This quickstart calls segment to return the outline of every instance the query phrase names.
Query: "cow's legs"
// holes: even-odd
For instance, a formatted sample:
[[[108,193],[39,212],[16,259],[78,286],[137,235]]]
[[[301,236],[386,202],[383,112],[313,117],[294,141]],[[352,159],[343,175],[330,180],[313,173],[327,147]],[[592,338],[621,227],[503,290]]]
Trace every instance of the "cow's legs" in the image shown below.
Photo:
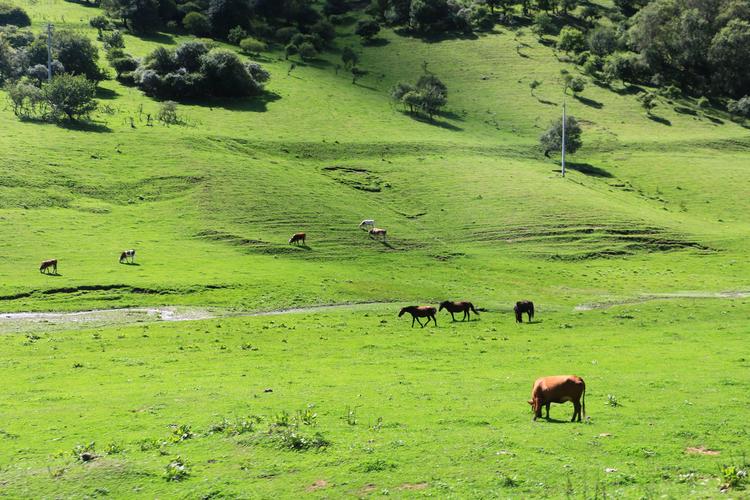
[[[549,414],[551,403],[546,403],[545,408],[546,406],[546,418],[549,419]]]
[[[435,316],[431,316],[432,319],[435,326],[437,327],[436,317]]]
[[[413,328],[416,317],[414,315],[412,318],[412,323],[411,327]]]
[[[451,315],[452,319],[452,321],[456,322],[454,321],[456,321],[454,315],[455,314],[451,311],[449,311]]]
[[[574,410],[573,417],[571,421],[576,421],[576,415],[578,418],[579,423],[581,420],[581,405],[580,401],[573,401],[574,406]]]

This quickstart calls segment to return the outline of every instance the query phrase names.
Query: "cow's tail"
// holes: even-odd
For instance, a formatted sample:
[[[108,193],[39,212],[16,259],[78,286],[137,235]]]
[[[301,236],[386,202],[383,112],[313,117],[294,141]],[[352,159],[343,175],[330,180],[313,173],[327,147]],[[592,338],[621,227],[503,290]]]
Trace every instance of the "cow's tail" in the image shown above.
[[[534,306],[533,301],[531,304],[530,302],[530,307],[531,317],[533,320],[535,312],[534,311]]]
[[[471,311],[477,315],[479,315],[479,311],[476,309],[472,303],[469,303],[469,305],[471,309]]]

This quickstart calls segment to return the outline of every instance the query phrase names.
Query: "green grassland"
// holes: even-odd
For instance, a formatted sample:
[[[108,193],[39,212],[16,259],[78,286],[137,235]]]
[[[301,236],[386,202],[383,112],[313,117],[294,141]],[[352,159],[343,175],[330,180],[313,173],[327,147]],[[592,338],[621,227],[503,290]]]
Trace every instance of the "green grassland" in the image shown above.
[[[568,110],[582,122],[584,147],[572,158],[568,177],[560,178],[558,165],[538,152],[538,136],[561,111],[560,69],[577,70],[525,29],[502,29],[470,39],[422,40],[383,30],[380,43],[362,48],[350,25],[343,25],[336,46],[355,45],[367,74],[355,84],[338,65],[336,50],[293,70],[278,50],[258,59],[273,75],[263,98],[180,104],[187,126],[146,125],[160,103],[114,80],[102,81],[94,124],[61,126],[19,121],[8,106],[0,107],[0,312],[81,310],[152,306],[208,308],[220,316],[325,304],[382,304],[305,314],[88,327],[70,325],[0,328],[0,495],[35,497],[134,496],[295,497],[319,480],[316,496],[372,495],[480,497],[577,496],[718,496],[722,464],[742,465],[747,441],[744,419],[750,376],[745,358],[748,306],[741,293],[749,290],[750,132],[717,109],[700,109],[692,99],[662,100],[649,120],[630,89],[589,84],[579,98],[567,97]],[[526,399],[536,376],[576,372],[587,381],[587,424],[532,423]],[[413,119],[391,104],[388,91],[395,82],[418,78],[423,62],[449,86],[449,106],[434,124]],[[480,321],[416,329],[395,315],[401,303],[435,303],[446,298],[467,299],[486,309]],[[87,22],[101,10],[68,1],[20,1],[39,31],[46,21],[96,35]],[[311,403],[318,416],[315,426],[300,424],[299,433],[309,438],[319,431],[330,444],[322,450],[291,451],[280,445],[276,414],[304,410]],[[146,38],[125,36],[128,51],[140,57],[159,45],[172,46],[187,38],[162,34]],[[534,299],[541,322],[517,327],[508,312],[515,299]],[[207,430],[218,421],[259,416],[252,430],[236,436]],[[686,294],[709,298],[680,298],[577,311],[578,304],[641,301],[645,294]],[[164,481],[164,467],[178,454],[191,463],[192,476],[181,482]],[[372,241],[356,224],[368,217],[389,230],[388,244]],[[95,440],[98,459],[82,465],[70,450]],[[171,423],[190,425],[196,436],[174,444],[169,441]],[[40,260],[58,257],[60,276],[40,275]],[[138,266],[117,265],[120,250],[136,247]],[[286,240],[297,230],[308,233],[308,247],[290,247]],[[688,454],[687,446],[718,450],[720,455]],[[554,419],[568,420],[570,405],[552,409]],[[110,442],[124,447],[121,453],[105,453]],[[532,96],[528,83],[535,79],[543,82]],[[149,449],[142,440],[168,441]]]

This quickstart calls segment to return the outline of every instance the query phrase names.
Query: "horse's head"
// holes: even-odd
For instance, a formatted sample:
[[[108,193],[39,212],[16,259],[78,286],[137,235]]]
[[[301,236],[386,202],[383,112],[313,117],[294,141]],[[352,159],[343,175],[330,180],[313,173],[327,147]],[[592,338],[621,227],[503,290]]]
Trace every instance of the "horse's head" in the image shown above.
[[[410,307],[405,307],[401,309],[398,315],[398,317],[401,317],[404,313],[408,312],[409,308]]]

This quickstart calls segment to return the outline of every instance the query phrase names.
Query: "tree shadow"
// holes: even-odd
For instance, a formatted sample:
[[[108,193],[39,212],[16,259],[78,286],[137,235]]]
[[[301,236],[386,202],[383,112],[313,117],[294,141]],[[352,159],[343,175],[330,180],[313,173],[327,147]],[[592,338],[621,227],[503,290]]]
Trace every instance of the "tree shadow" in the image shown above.
[[[379,38],[374,38],[364,43],[363,42],[363,46],[368,47],[382,47],[387,45],[391,42],[389,40],[384,38],[378,37]]]
[[[557,106],[557,103],[556,103],[542,99],[536,96],[534,96],[537,100],[538,102],[543,104],[546,105]]]
[[[107,88],[101,87],[97,87],[96,92],[96,98],[101,99],[111,100],[117,98],[120,94],[115,91],[115,90]]]
[[[611,173],[604,169],[592,165],[587,163],[568,162],[570,163],[566,163],[566,167],[572,170],[574,170],[583,174],[595,177],[610,178],[614,177]]]
[[[230,99],[232,98],[193,101],[185,101],[186,103],[211,108],[215,107],[227,110],[235,111],[266,112],[268,104],[281,99],[280,95],[271,91],[265,91],[262,95],[238,99]]]
[[[87,132],[106,133],[112,133],[113,131],[106,124],[89,121],[67,121],[57,122],[58,126],[67,130]]]
[[[610,86],[611,90],[619,95],[631,95],[640,93],[644,91],[642,87],[635,85],[629,84],[624,87],[620,89],[617,89]]]
[[[710,121],[715,124],[723,124],[726,123],[722,120],[716,117],[706,115],[706,118]]]
[[[167,33],[161,32],[156,32],[158,33],[153,33],[136,35],[140,40],[150,42],[166,45],[175,45],[176,43],[173,36]]]
[[[699,114],[693,109],[682,106],[675,106],[674,108],[675,112],[682,114],[685,114],[693,116],[697,116]]]
[[[656,115],[650,114],[648,115],[647,115],[649,119],[656,122],[667,126],[671,126],[672,125],[671,121],[665,118]]]
[[[76,4],[85,7],[93,8],[97,8],[100,7],[100,3],[98,1],[96,2],[90,2],[83,0],[64,0],[67,2]]]
[[[457,121],[465,121],[463,116],[460,115],[452,111],[440,111],[440,116],[445,118]]]
[[[437,120],[433,118],[426,117],[420,114],[413,112],[403,111],[403,113],[411,117],[415,120],[420,122],[453,131],[463,131],[462,128],[442,120]]]
[[[418,39],[426,43],[438,43],[449,40],[475,40],[479,38],[476,34],[471,32],[441,31],[437,31],[425,33],[421,33],[405,27],[394,30],[395,33],[400,36]]]
[[[603,103],[600,102],[595,100],[591,99],[578,95],[574,95],[574,98],[583,104],[592,107],[596,109],[600,109],[603,107]]]

